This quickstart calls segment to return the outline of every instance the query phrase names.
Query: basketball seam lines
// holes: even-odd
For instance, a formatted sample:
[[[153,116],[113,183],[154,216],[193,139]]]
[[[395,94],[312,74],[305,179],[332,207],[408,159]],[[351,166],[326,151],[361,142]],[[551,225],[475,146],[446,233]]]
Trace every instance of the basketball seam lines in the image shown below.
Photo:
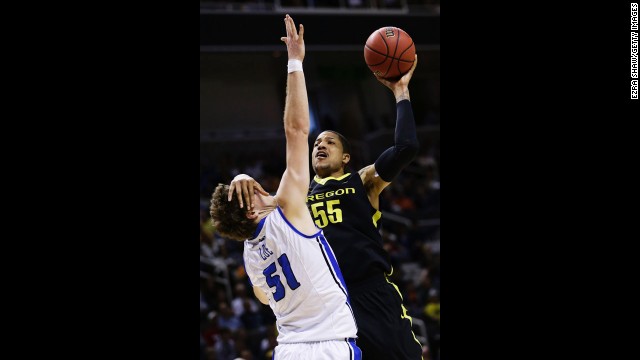
[[[403,50],[399,56],[402,57],[413,45],[413,40],[412,42],[404,51]],[[402,72],[400,68],[400,61],[398,60],[397,66],[399,74],[400,73],[402,73]]]
[[[385,57],[385,58],[382,62],[374,64],[368,64],[367,62],[367,65],[371,66],[375,66],[379,65],[383,63],[387,60],[388,56],[386,54],[382,54],[382,53],[377,51],[373,49],[367,45],[364,46],[369,49],[369,50],[378,54],[386,56]]]
[[[399,58],[391,57],[376,50],[367,45],[364,46],[369,49],[371,51],[376,53],[380,55],[386,56],[388,58],[402,62],[413,63],[413,60],[406,60]],[[367,65],[372,66],[380,65],[380,64],[384,63],[384,61],[376,64],[372,64],[366,63]],[[409,50],[409,48],[414,44],[412,41],[412,44],[404,51]]]
[[[393,59],[395,55],[396,54],[398,45],[400,38],[400,31],[397,31],[398,37],[397,35],[396,42],[394,52],[394,53],[392,57]],[[388,74],[391,67],[393,63],[393,60],[392,60],[389,65],[384,75],[386,76]],[[386,45],[386,42],[385,43]]]
[[[389,54],[389,47],[384,36],[382,35],[380,31],[378,31],[378,33],[383,40],[384,45],[385,43],[386,51],[386,55],[388,58]],[[379,76],[385,76],[388,72],[388,68],[385,73]],[[386,57],[385,60],[386,62]],[[383,62],[384,64],[384,61]]]
[[[391,59],[391,63],[389,65],[386,72],[382,76],[388,74],[389,70],[393,63],[393,60],[396,60],[398,62],[397,67],[399,72],[401,72],[400,66],[400,62],[412,64],[415,60],[410,61],[395,57],[400,40],[400,32],[398,29],[397,33],[396,46],[393,56],[389,56],[389,48],[385,38],[378,30],[378,35],[382,38],[386,48],[387,53],[385,54],[372,48],[367,44],[365,44],[365,48],[377,54],[385,56],[384,60],[381,62],[373,64],[366,63],[366,65],[371,66],[377,66],[383,64],[389,58]],[[400,57],[414,45],[414,41],[399,55]]]

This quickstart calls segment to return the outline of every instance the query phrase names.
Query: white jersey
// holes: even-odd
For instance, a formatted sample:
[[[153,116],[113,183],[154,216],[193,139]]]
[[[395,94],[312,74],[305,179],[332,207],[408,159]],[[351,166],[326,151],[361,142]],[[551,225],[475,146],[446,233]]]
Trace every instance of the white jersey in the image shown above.
[[[357,328],[351,308],[345,283],[332,250],[321,230],[312,235],[304,235],[292,226],[284,216],[281,209],[277,208],[260,221],[254,237],[244,243],[244,259],[246,271],[253,286],[259,287],[267,296],[271,307],[277,319],[278,343],[295,343],[356,338]]]

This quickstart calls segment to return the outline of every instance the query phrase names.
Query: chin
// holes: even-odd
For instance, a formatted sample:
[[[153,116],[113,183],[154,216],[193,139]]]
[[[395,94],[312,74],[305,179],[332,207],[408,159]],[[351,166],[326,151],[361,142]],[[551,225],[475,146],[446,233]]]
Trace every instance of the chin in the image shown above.
[[[328,167],[317,167],[314,169],[317,176],[324,177],[329,176],[331,173],[330,168]]]

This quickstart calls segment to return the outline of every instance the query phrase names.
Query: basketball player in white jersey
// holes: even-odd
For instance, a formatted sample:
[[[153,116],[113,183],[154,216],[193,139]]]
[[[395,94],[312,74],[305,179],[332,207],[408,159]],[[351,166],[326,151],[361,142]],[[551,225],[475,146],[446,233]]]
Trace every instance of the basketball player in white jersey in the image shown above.
[[[217,232],[228,238],[244,242],[244,256],[245,267],[257,299],[271,307],[276,317],[278,346],[274,350],[273,360],[301,359],[308,360],[361,360],[362,354],[355,342],[357,329],[343,278],[332,250],[321,231],[315,224],[307,208],[306,199],[310,179],[308,138],[310,125],[306,85],[302,65],[305,53],[303,25],[297,32],[292,17],[285,15],[286,37],[281,38],[287,45],[289,62],[284,119],[286,142],[286,168],[275,196],[256,189],[254,193],[254,206],[251,210],[241,207],[239,201],[231,201],[228,185],[218,185],[212,196],[210,212]]]

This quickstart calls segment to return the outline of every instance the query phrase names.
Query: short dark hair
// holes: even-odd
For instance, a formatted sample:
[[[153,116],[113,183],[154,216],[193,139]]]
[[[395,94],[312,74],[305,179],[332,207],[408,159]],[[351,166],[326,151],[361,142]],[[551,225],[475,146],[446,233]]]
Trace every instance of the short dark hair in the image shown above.
[[[351,146],[348,140],[343,135],[336,131],[332,130],[325,130],[335,134],[338,135],[339,138],[341,142],[343,149],[343,153],[350,154],[351,154]]]
[[[230,202],[228,198],[229,185],[218,184],[213,193],[210,203],[210,213],[212,221],[216,231],[223,237],[238,241],[242,241],[252,237],[257,227],[253,220],[246,217],[246,208],[240,208],[238,199],[235,195]]]

